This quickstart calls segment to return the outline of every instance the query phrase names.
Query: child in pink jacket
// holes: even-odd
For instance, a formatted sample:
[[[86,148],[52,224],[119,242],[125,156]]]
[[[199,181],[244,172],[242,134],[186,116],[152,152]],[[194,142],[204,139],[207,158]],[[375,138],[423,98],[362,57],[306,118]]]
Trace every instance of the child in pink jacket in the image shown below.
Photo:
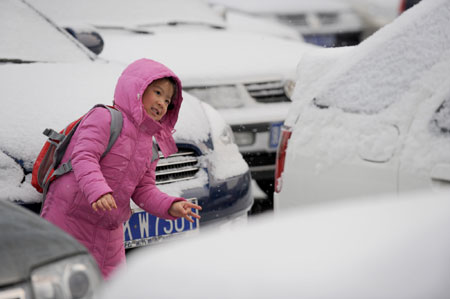
[[[152,139],[155,138],[162,153],[166,157],[176,152],[177,148],[172,133],[177,120],[182,100],[182,87],[179,78],[170,70],[158,62],[147,59],[141,59],[129,65],[123,72],[117,82],[114,98],[114,103],[123,115],[123,126],[119,137],[105,157],[101,157],[107,146],[110,134],[111,115],[107,109],[101,107],[93,109],[82,121],[74,134],[61,163],[71,160],[73,171],[60,177],[50,185],[41,215],[73,236],[87,247],[96,260],[103,275],[106,279],[116,267],[125,261],[123,223],[131,217],[130,198],[142,209],[158,217],[173,219],[183,217],[192,222],[192,217],[199,218],[197,214],[192,212],[191,208],[201,210],[200,206],[187,202],[184,198],[172,197],[158,190],[155,184],[155,172],[157,160],[152,161]]]

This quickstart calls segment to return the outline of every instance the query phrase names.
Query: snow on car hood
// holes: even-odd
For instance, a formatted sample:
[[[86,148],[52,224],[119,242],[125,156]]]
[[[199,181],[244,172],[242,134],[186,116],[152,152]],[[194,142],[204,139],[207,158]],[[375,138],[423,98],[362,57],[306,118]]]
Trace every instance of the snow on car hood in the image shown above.
[[[40,195],[28,184],[23,183],[21,188],[16,188],[23,176],[23,172],[16,162],[22,163],[25,169],[30,170],[34,161],[46,140],[42,133],[45,128],[62,129],[71,121],[76,119],[85,113],[97,103],[111,104],[115,85],[124,66],[101,62],[88,62],[90,63],[68,64],[5,64],[0,66],[0,79],[2,83],[2,89],[0,93],[2,108],[0,112],[0,186],[1,198],[15,198],[27,201],[39,201]],[[184,100],[176,127],[175,139],[181,139],[193,142],[200,142],[208,140],[210,127],[207,118],[199,101],[191,96],[184,94]]]
[[[100,56],[107,59],[127,63],[139,57],[147,57],[162,62],[178,74],[185,86],[195,85],[236,83],[236,79],[245,82],[257,78],[270,80],[289,77],[294,78],[295,68],[303,53],[308,50],[317,47],[298,41],[281,39],[265,35],[251,34],[230,30],[222,30],[186,26],[182,28],[163,28],[151,35],[140,35],[111,30],[99,30],[105,41],[106,47]]]

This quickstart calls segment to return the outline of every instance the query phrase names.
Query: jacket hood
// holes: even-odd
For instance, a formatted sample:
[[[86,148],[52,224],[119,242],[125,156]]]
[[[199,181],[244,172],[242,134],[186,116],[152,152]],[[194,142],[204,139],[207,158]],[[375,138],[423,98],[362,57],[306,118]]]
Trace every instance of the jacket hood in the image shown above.
[[[122,73],[118,80],[115,91],[114,98],[115,105],[138,127],[146,131],[155,137],[165,157],[177,151],[175,143],[172,136],[172,132],[177,121],[182,101],[182,85],[180,79],[168,68],[162,64],[153,60],[147,59],[139,59],[128,66]],[[158,122],[149,117],[145,111],[142,101],[142,96],[148,85],[154,81],[166,77],[172,77],[177,85],[175,94],[172,100],[174,108],[167,111],[166,115]]]

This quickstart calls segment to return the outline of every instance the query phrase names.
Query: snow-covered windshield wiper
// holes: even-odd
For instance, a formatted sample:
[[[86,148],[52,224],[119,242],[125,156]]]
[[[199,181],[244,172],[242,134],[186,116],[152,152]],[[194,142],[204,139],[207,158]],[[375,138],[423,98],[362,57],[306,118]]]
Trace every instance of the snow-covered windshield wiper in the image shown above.
[[[142,24],[138,26],[139,28],[148,27],[168,26],[191,25],[198,26],[203,26],[210,27],[216,29],[225,29],[225,26],[223,26],[216,24],[204,22],[185,21],[181,21],[173,20],[174,21],[170,21],[163,23],[164,22],[158,23],[154,23]]]
[[[0,64],[4,64],[8,63],[15,64],[22,64],[35,63],[38,61],[26,60],[11,58],[0,58]]]
[[[155,33],[152,31],[140,28],[142,26],[139,26],[139,28],[135,27],[120,26],[102,25],[96,25],[95,27],[99,29],[114,30],[121,30],[130,32],[134,33],[143,34],[147,34],[151,35]]]

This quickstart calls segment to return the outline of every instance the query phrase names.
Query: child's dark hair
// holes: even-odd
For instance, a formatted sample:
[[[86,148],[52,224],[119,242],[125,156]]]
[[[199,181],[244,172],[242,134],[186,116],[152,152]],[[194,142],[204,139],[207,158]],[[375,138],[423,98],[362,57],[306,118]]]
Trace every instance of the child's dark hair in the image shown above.
[[[174,93],[173,98],[177,95],[178,93],[178,85],[176,80],[172,77],[164,77],[172,84],[174,91]],[[173,102],[173,99],[172,100],[167,109],[168,110],[172,110],[176,107],[175,106]]]

